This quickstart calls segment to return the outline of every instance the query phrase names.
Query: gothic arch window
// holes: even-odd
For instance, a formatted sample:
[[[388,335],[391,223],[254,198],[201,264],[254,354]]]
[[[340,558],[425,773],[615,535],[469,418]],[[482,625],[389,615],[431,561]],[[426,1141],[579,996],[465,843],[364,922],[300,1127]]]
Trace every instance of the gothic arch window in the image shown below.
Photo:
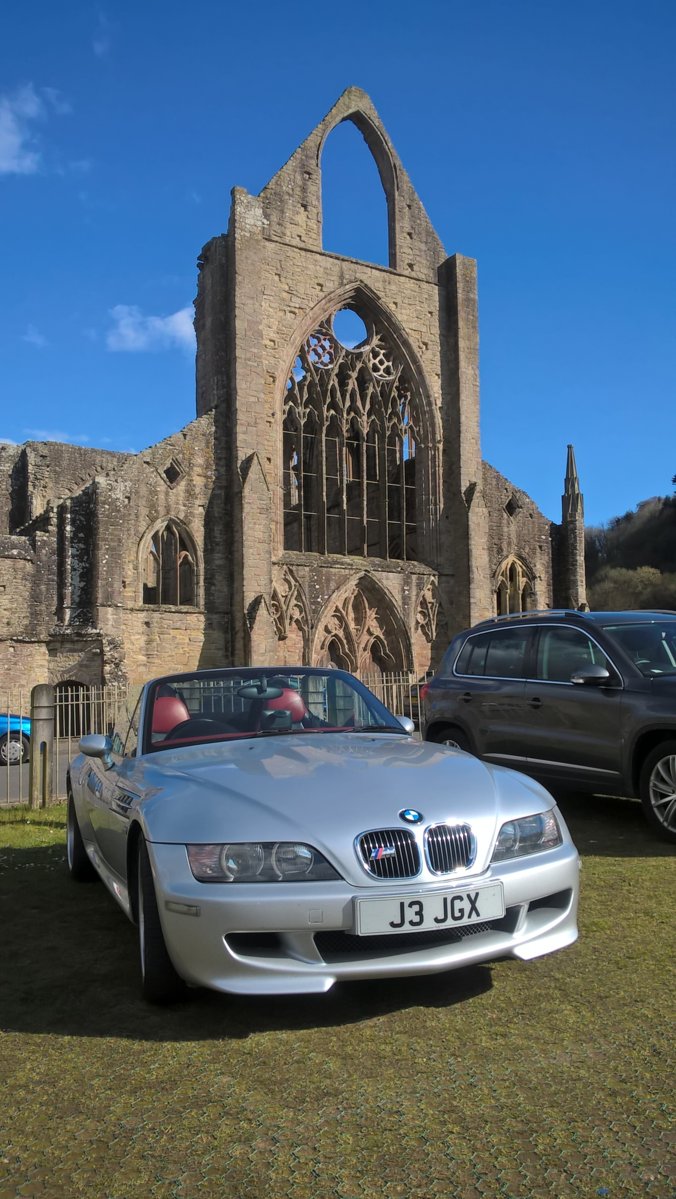
[[[143,604],[155,606],[197,606],[197,576],[195,548],[185,529],[175,520],[169,519],[153,531],[146,544],[143,564]]]
[[[496,612],[498,616],[530,610],[534,605],[534,595],[533,584],[529,573],[523,562],[515,557],[509,557],[501,566],[496,577],[495,594]]]
[[[321,155],[322,217],[322,244],[324,250],[353,258],[386,266],[390,265],[388,229],[388,198],[385,193],[378,166],[363,133],[352,120],[347,119],[334,127],[324,140]]]
[[[283,466],[284,547],[288,550],[401,560],[418,559],[417,474],[419,458],[420,403],[410,372],[386,331],[356,304],[350,304],[319,324],[301,345],[286,383],[283,424]],[[346,344],[337,333],[338,318],[345,310],[360,316],[366,336],[356,344]]]

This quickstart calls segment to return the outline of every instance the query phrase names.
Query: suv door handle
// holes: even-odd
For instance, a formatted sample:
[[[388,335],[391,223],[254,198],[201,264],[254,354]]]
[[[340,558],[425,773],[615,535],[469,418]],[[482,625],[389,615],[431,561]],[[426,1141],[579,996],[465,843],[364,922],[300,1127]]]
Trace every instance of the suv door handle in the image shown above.
[[[471,692],[466,692],[462,694],[461,698],[463,702],[468,703],[472,700],[473,697]]]
[[[529,700],[529,707],[536,709],[542,707],[542,700],[538,697],[534,697]]]

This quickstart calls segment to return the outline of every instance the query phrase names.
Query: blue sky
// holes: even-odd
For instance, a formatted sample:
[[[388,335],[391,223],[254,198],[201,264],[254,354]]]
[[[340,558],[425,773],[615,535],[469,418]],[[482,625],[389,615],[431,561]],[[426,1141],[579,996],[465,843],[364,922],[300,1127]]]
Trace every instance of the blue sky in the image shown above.
[[[558,519],[567,442],[574,442],[589,523],[601,523],[652,495],[669,493],[676,468],[676,4],[671,0],[420,0],[415,4],[375,0],[330,9],[310,2],[240,4],[146,0],[56,5],[40,0],[4,12],[0,58],[0,440],[59,439],[112,449],[141,450],[194,418],[194,364],[191,321],[199,249],[227,226],[230,187],[239,185],[256,194],[350,83],[369,92],[449,254],[457,252],[478,258],[483,452],[488,461],[531,494],[547,516]],[[326,248],[378,261],[385,245],[384,202],[370,158],[353,126],[342,126],[328,141],[324,168]]]

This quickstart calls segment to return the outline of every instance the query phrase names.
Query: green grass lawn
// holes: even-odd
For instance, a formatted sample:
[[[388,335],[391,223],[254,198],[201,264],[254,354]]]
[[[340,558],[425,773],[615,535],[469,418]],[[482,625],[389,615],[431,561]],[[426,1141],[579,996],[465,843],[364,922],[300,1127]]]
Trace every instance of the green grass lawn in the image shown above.
[[[283,1199],[437,1199],[452,1197],[673,1196],[675,1182],[668,1140],[674,1073],[672,1028],[674,1009],[674,855],[645,825],[635,802],[562,797],[561,805],[583,857],[580,942],[573,948],[532,963],[505,962],[391,984],[360,983],[338,987],[324,997],[254,1000],[197,992],[187,1005],[163,1010],[144,1006],[138,995],[135,931],[100,884],[75,885],[64,871],[64,806],[34,814],[18,808],[0,812],[0,895],[2,900],[1,1069],[5,1083],[0,1118],[0,1197],[116,1199]]]

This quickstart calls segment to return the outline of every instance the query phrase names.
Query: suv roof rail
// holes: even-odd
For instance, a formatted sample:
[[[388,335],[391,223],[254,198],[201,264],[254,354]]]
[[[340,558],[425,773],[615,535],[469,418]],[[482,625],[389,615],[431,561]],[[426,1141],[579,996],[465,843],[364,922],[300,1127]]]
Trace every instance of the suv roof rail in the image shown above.
[[[489,617],[479,622],[474,627],[507,621],[522,619],[533,617],[569,615],[580,617],[587,615],[587,611],[569,608],[550,608],[546,609],[521,611],[498,616]]]

